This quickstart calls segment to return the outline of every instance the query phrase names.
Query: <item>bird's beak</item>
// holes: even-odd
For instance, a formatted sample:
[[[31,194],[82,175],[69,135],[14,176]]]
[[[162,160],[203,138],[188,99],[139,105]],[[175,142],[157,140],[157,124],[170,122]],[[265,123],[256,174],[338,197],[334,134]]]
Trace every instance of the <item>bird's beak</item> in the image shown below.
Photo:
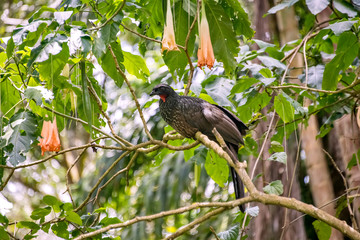
[[[150,96],[152,96],[156,95],[155,91],[153,89],[152,92],[151,91]]]

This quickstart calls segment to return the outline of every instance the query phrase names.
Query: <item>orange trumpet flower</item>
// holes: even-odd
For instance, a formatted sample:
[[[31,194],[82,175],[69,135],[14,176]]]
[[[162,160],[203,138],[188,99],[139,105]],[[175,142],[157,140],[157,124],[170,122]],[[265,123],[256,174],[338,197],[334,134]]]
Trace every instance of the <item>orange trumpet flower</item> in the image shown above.
[[[164,25],[164,33],[162,41],[162,53],[164,50],[171,51],[175,50],[180,51],[176,44],[175,40],[175,36],[173,22],[173,18],[171,10],[170,1],[171,0],[168,0],[167,3],[166,23]]]
[[[45,121],[43,122],[43,126],[41,134],[40,143],[37,145],[41,146],[42,155],[44,155],[44,152],[49,151],[53,151],[57,152],[59,151],[61,146],[56,121],[56,117],[54,117],[53,122],[49,121]]]
[[[198,57],[198,67],[201,68],[201,67],[206,65],[210,69],[213,67],[215,60],[209,31],[209,27],[205,12],[205,6],[203,6],[202,9],[202,13],[199,32],[200,38],[200,46],[199,46],[197,55]]]

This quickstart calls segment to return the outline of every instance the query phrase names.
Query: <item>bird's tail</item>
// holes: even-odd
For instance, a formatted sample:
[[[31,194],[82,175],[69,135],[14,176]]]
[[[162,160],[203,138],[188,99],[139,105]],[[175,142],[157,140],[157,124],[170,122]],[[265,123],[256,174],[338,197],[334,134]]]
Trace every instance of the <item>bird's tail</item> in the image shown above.
[[[244,197],[245,195],[244,186],[242,180],[241,180],[239,175],[236,172],[234,168],[230,167],[230,169],[233,181],[235,193],[236,200]],[[230,146],[228,146],[233,156],[231,156],[233,160],[239,160],[237,154],[238,150],[237,146],[235,146],[231,144],[228,145]],[[245,211],[245,207],[243,203],[242,205],[239,205],[240,211],[244,212]]]
[[[239,176],[236,172],[234,168],[230,167],[230,169],[233,181],[235,192],[236,199],[239,199],[245,197],[244,186]],[[245,207],[243,203],[242,205],[239,205],[240,210],[243,212],[245,211]]]

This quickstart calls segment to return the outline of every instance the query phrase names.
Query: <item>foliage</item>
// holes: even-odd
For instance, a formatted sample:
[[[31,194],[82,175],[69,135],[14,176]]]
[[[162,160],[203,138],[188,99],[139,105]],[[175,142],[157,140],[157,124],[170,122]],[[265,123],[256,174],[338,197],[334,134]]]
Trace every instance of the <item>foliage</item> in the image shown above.
[[[1,190],[5,190],[16,169],[23,171],[26,177],[32,179],[28,171],[34,166],[41,170],[47,169],[50,161],[66,162],[68,152],[76,152],[76,157],[71,164],[61,163],[62,172],[57,172],[60,184],[66,191],[66,196],[41,194],[31,213],[21,218],[0,215],[0,239],[8,239],[16,222],[17,235],[27,239],[36,238],[41,232],[52,233],[63,239],[92,236],[96,239],[115,239],[120,236],[129,239],[157,239],[177,234],[181,228],[220,207],[175,212],[171,210],[196,202],[219,201],[230,202],[234,196],[228,196],[229,169],[225,160],[214,151],[175,134],[156,115],[157,101],[147,96],[153,87],[160,82],[167,82],[180,91],[226,107],[236,113],[242,121],[252,129],[260,122],[270,118],[274,120],[272,127],[275,133],[270,140],[270,160],[287,164],[286,141],[297,129],[298,124],[306,124],[311,115],[324,116],[318,137],[324,137],[331,129],[335,120],[352,111],[359,100],[359,17],[353,6],[341,1],[305,1],[308,8],[302,18],[312,16],[301,25],[303,36],[297,41],[280,46],[254,39],[249,18],[240,3],[234,0],[210,0],[202,1],[206,10],[216,62],[214,69],[196,69],[198,42],[197,15],[200,5],[195,0],[173,1],[176,41],[181,51],[160,53],[160,45],[164,22],[163,1],[132,0],[124,1],[64,0],[57,9],[43,6],[34,13],[25,24],[17,26],[9,36],[1,39],[0,62],[1,136],[0,140]],[[86,131],[88,138],[81,143],[70,138],[62,141],[78,143],[72,148],[67,148],[40,159],[40,148],[38,144],[42,122],[51,118],[57,115],[59,131],[68,132],[80,129]],[[216,226],[219,239],[246,239],[241,228],[250,223],[246,216],[237,217],[219,211],[216,219],[208,218],[209,224],[201,224],[197,229],[196,239],[210,238],[209,225]],[[258,157],[263,142],[253,139],[251,129],[244,138],[245,145],[241,147],[239,153],[243,161]],[[306,56],[307,62],[296,84],[286,78],[293,55],[300,51]],[[316,22],[314,16],[325,8],[332,3],[333,14],[328,27]],[[267,194],[283,195],[283,183],[277,179],[262,189]],[[313,224],[320,239],[327,239],[329,225],[318,220]],[[297,0],[282,2],[269,10],[268,14],[273,14],[285,8],[301,4]],[[80,171],[80,180],[69,179],[76,166]],[[262,212],[256,206],[247,213],[254,218]],[[195,232],[185,231],[182,236],[195,237]],[[347,167],[356,166],[356,153]],[[116,231],[96,232],[107,227]],[[90,156],[97,161],[84,162]],[[155,215],[164,210],[162,217]],[[310,105],[305,104],[306,100],[312,100]],[[145,219],[155,224],[146,224]],[[228,222],[228,227],[221,223]]]

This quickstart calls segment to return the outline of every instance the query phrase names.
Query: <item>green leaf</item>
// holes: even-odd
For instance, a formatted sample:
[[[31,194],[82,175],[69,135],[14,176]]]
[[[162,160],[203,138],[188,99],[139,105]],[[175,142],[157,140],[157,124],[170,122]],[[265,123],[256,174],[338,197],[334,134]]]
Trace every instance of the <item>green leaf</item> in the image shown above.
[[[38,10],[30,17],[28,21],[30,22],[28,23],[30,23],[39,18],[42,14],[42,13],[47,12],[55,12],[56,10],[56,9],[45,6],[43,6]]]
[[[63,25],[67,19],[68,20],[72,15],[73,11],[56,11],[58,12],[54,12],[54,16],[55,20],[60,24],[58,25]]]
[[[38,231],[40,228],[41,227],[37,224],[33,222],[29,221],[19,221],[21,222],[17,222],[16,227],[21,228],[25,228],[30,229],[34,231],[33,233]]]
[[[69,237],[69,231],[67,231],[67,226],[68,226],[66,222],[59,222],[54,224],[53,224],[51,228],[54,234],[59,237],[62,238],[68,239]]]
[[[55,81],[57,80],[57,79],[60,75],[69,57],[69,48],[68,48],[66,43],[62,43],[62,49],[58,54],[54,55],[50,54],[48,59],[38,64],[38,69],[41,81],[42,80],[50,83],[49,85]]]
[[[360,161],[360,150],[359,148],[358,152],[353,154],[351,159],[348,163],[347,165],[347,169],[351,170],[353,168],[351,167],[357,166]]]
[[[352,18],[353,16],[354,18],[357,14],[357,12],[354,8],[350,3],[343,0],[334,0],[333,3],[334,8],[341,12],[342,13],[347,15]]]
[[[231,94],[239,93],[243,92],[248,89],[253,85],[259,82],[259,80],[255,78],[250,78],[246,77],[237,80],[235,85],[234,86],[231,91]]]
[[[254,206],[254,207],[247,208],[245,211],[246,213],[252,217],[254,217],[258,216],[259,212],[259,208],[258,206]]]
[[[68,39],[66,35],[56,35],[56,37],[48,38],[46,40],[42,41],[40,45],[32,50],[31,53],[27,66],[29,67],[35,62],[43,62],[49,59],[51,53],[52,56],[59,54],[63,49],[63,43],[66,43]]]
[[[5,240],[9,240],[10,238],[5,229],[3,226],[0,226],[0,239]]]
[[[229,229],[219,233],[216,235],[222,240],[237,240],[239,236],[240,230],[240,228],[238,224],[233,226]]]
[[[80,51],[84,57],[85,57],[90,50],[91,48],[91,40],[90,36],[81,30],[77,28],[71,28],[69,41],[68,45],[69,45],[70,56],[71,55],[75,54]]]
[[[24,161],[25,161],[25,153],[29,151],[32,143],[36,140],[37,123],[36,116],[32,112],[20,110],[12,116],[9,122],[8,128],[2,138],[6,140],[6,145],[9,145],[9,147],[6,151],[6,154],[9,158],[10,163],[14,166]]]
[[[278,11],[282,10],[282,9],[290,7],[299,1],[300,0],[286,0],[276,5],[275,6],[268,10],[268,14],[274,14]]]
[[[51,209],[50,207],[46,207],[44,208],[38,208],[33,211],[30,216],[33,220],[37,220],[42,218],[46,216],[51,213]]]
[[[308,8],[312,14],[316,15],[325,9],[329,4],[329,0],[306,0],[306,4],[308,7]]]
[[[4,226],[5,224],[5,227],[7,227],[9,223],[9,221],[7,217],[5,215],[1,214],[0,215],[0,224],[1,222]]]
[[[241,113],[241,114],[237,116],[244,122],[248,122],[252,120],[253,114],[260,112],[262,108],[263,108],[270,102],[271,98],[268,93],[264,92],[260,93],[254,88],[251,88],[243,94],[238,94],[240,95],[236,96],[238,103],[239,107],[237,108],[237,112]]]
[[[225,159],[219,157],[213,150],[209,150],[206,157],[205,168],[205,169],[208,174],[219,186],[224,187],[224,185],[227,181],[229,176],[229,168],[227,163]]]
[[[14,51],[15,45],[13,39],[14,38],[10,38],[7,43],[6,48],[6,54],[8,59],[12,57]]]
[[[190,162],[191,161],[196,163],[196,165],[200,165],[204,163],[205,163],[207,157],[208,151],[208,149],[204,146],[201,145],[201,146],[196,149],[195,149],[193,157],[190,158]]]
[[[38,86],[32,87],[28,86],[25,90],[24,94],[26,98],[31,99],[35,101],[37,105],[41,105],[42,104],[42,100],[43,98],[47,101],[49,101],[53,99],[53,92],[47,89],[42,86]]]
[[[131,74],[135,76],[140,79],[147,81],[150,74],[150,72],[146,65],[146,64],[143,58],[137,55],[134,55],[128,52],[123,51],[124,61],[124,65],[126,70]]]
[[[349,66],[354,60],[358,53],[359,49],[359,44],[356,36],[351,32],[343,32],[340,36],[338,43],[338,47],[336,51],[336,55],[327,65],[326,63],[323,79],[322,88],[325,90],[336,90],[337,86],[339,74],[341,70],[346,70]]]
[[[104,217],[100,222],[99,224],[103,226],[107,226],[111,224],[121,223],[120,219],[115,217],[110,217],[112,218],[107,217]]]
[[[72,211],[67,211],[65,215],[66,220],[67,220],[76,224],[81,225],[82,225],[82,220],[78,214]]]
[[[31,100],[33,100],[37,103],[36,104],[40,106],[42,103],[42,96],[41,91],[33,87],[30,87],[26,89],[24,93],[25,97]]]
[[[319,239],[320,240],[328,240],[330,238],[332,229],[331,228],[329,225],[319,220],[315,220],[312,224],[313,224],[314,228]]]
[[[226,72],[230,73],[234,71],[236,67],[236,63],[235,58],[239,51],[239,43],[234,32],[232,23],[221,5],[213,0],[209,0],[204,2],[206,8],[206,12],[207,18],[210,28],[210,35],[215,57],[219,61],[223,61]]]
[[[321,89],[323,79],[323,75],[325,68],[325,66],[320,64],[319,65],[313,66],[308,69],[308,83],[309,85],[318,89]]]
[[[283,185],[281,181],[279,180],[275,180],[277,181],[274,181],[269,184],[263,188],[264,192],[270,194],[281,195],[283,192]]]
[[[195,186],[198,187],[199,185],[201,174],[201,165],[195,164],[194,165],[194,176]]]
[[[276,112],[285,123],[292,121],[294,118],[295,109],[294,108],[286,98],[281,94],[276,96],[275,95],[274,103],[274,107]]]
[[[286,164],[287,162],[287,154],[284,152],[275,152],[275,153],[271,155],[268,159],[270,161],[276,161]]]
[[[89,132],[91,133],[91,131],[93,123],[93,111],[92,103],[90,97],[90,95],[88,89],[88,81],[87,77],[86,72],[85,60],[81,60],[83,61],[80,61],[81,80],[82,90],[82,102],[84,107],[84,111],[89,128]]]
[[[56,197],[49,195],[45,195],[43,198],[43,202],[48,205],[51,206],[60,205],[61,203]]]
[[[258,56],[258,58],[266,67],[271,68],[277,68],[283,70],[287,69],[286,68],[285,64],[282,63],[278,60],[274,58],[266,56]]]
[[[208,95],[210,95],[213,100],[218,104],[222,106],[232,106],[232,103],[226,98],[230,95],[233,85],[233,81],[227,78],[222,77],[214,75],[211,75],[209,78],[202,82],[202,85],[206,91]]]
[[[283,148],[282,144],[277,141],[271,141],[271,145],[270,150],[272,152],[283,152],[284,150],[284,146]]]
[[[340,22],[337,22],[329,25],[328,27],[324,28],[325,29],[331,29],[334,33],[334,34],[338,36],[339,35],[344,32],[350,30],[354,24],[358,22],[359,21],[344,21]]]
[[[238,35],[243,35],[248,38],[252,38],[254,34],[254,30],[251,27],[251,23],[249,19],[248,15],[242,7],[239,0],[227,0],[226,2],[228,3],[234,12],[234,16],[232,20],[233,21],[233,25]]]
[[[98,59],[101,66],[105,73],[114,80],[115,84],[120,88],[122,85],[124,80],[123,78],[117,70],[116,67],[114,60],[109,50],[110,49],[107,49],[106,54],[101,57],[101,59]],[[124,60],[120,44],[119,44],[115,42],[110,44],[111,47],[122,70],[125,71],[125,67],[121,64]]]
[[[41,33],[44,29],[46,27],[51,23],[50,21],[38,20],[36,20],[24,26],[18,27],[14,29],[12,37],[15,44],[15,45],[26,44],[27,47],[31,47],[37,42],[39,38]]]

